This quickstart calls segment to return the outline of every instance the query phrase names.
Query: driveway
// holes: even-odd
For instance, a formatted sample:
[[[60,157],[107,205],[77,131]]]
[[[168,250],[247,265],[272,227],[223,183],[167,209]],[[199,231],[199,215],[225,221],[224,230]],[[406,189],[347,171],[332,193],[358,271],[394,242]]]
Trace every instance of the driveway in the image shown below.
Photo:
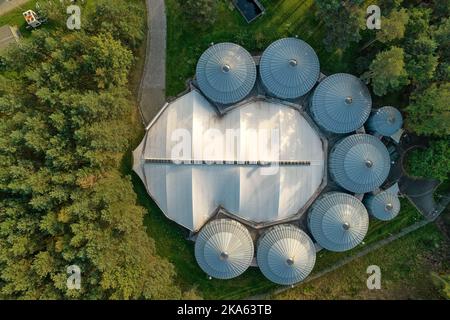
[[[166,59],[166,13],[164,0],[146,0],[148,16],[147,47],[144,71],[139,90],[139,101],[142,119],[146,126],[156,115],[165,103]]]

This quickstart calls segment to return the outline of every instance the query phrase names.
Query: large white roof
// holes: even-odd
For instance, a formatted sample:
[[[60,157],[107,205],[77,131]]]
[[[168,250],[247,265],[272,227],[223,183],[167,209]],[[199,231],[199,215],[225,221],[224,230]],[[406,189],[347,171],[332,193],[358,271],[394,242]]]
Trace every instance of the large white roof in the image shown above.
[[[176,222],[193,231],[198,231],[214,213],[219,206],[242,219],[253,222],[270,222],[284,220],[296,214],[315,193],[321,184],[324,174],[324,153],[321,139],[299,111],[288,106],[263,100],[251,102],[233,110],[223,116],[218,115],[215,108],[198,92],[194,90],[169,104],[151,124],[141,144],[134,152],[134,169],[145,183],[149,193],[167,216]],[[167,160],[175,160],[171,150],[176,150],[181,140],[172,140],[174,133],[192,135],[189,151],[179,154],[185,160],[268,161],[292,161],[288,164],[280,165],[278,170],[269,170],[267,166],[247,163],[217,164],[187,163],[177,164]],[[227,129],[239,129],[234,151],[227,150],[225,140]],[[205,135],[205,131],[212,128],[225,135]],[[272,132],[279,136],[279,145],[270,139]],[[266,154],[261,154],[261,146],[267,147]],[[254,135],[255,132],[268,132],[268,135]],[[306,165],[302,161],[310,162]]]

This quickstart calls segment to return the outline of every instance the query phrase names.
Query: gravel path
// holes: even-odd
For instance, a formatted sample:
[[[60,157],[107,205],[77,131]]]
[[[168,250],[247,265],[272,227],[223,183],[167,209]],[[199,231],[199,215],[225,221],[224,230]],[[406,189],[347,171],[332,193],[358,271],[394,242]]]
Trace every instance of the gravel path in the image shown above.
[[[165,103],[166,60],[166,13],[164,0],[146,0],[148,16],[147,47],[144,70],[139,90],[139,101],[141,114],[144,124],[148,124],[159,111]]]

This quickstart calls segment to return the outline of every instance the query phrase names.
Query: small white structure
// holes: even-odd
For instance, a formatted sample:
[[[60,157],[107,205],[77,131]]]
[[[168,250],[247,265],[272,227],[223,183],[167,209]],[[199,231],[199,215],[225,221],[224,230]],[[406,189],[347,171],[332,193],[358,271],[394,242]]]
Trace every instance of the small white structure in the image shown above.
[[[39,27],[42,23],[39,18],[37,14],[32,10],[28,10],[24,12],[23,11],[23,15],[25,20],[30,27],[35,28]]]

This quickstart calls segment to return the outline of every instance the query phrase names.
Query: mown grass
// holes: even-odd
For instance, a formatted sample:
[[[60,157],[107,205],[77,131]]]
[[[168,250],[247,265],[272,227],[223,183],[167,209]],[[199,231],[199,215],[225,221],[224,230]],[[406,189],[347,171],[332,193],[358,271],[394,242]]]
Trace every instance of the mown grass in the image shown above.
[[[272,297],[278,299],[443,299],[442,293],[433,285],[432,272],[445,273],[449,271],[448,246],[444,241],[443,236],[434,224],[430,224],[396,241],[353,261],[349,264],[324,276]],[[369,265],[378,265],[381,270],[381,290],[368,290],[366,283],[368,276],[366,270]]]
[[[168,96],[174,96],[184,90],[186,79],[194,75],[197,61],[201,54],[211,43],[226,42],[233,42],[241,45],[254,54],[262,52],[271,42],[280,38],[296,36],[308,42],[316,51],[320,59],[322,71],[327,73],[344,72],[352,72],[354,68],[354,61],[358,53],[355,45],[344,51],[339,50],[327,51],[322,41],[325,35],[322,20],[317,18],[313,0],[261,0],[266,10],[265,14],[250,24],[246,23],[243,17],[230,5],[231,1],[221,0],[218,4],[217,20],[212,26],[202,30],[193,27],[191,22],[187,20],[181,9],[179,0],[166,0],[168,20],[167,27],[167,65],[166,92]]]

